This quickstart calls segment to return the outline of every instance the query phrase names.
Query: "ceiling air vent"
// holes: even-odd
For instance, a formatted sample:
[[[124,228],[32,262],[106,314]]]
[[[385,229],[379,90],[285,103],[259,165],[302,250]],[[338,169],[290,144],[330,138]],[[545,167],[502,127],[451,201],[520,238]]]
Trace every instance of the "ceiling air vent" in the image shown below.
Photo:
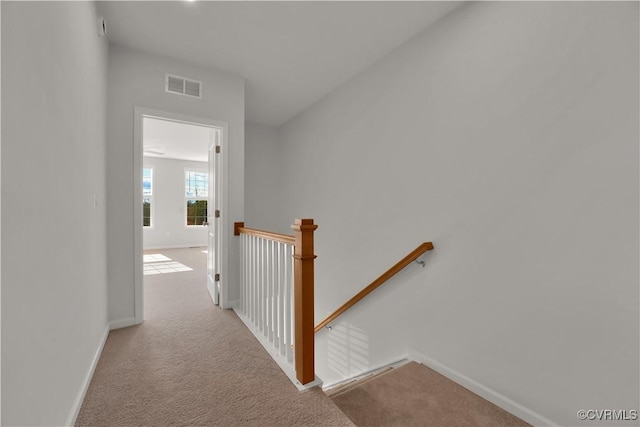
[[[192,97],[201,98],[201,87],[202,83],[198,81],[190,80],[182,77],[166,74],[166,92],[184,95]]]

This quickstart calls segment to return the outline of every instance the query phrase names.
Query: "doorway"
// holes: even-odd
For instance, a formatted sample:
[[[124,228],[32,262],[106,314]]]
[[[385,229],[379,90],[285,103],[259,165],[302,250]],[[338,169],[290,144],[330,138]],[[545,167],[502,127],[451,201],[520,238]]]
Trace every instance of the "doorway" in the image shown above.
[[[220,221],[224,208],[224,171],[225,160],[221,153],[226,139],[227,125],[217,121],[140,108],[135,109],[134,164],[135,175],[134,190],[134,211],[135,297],[135,310],[136,324],[144,320],[144,289],[146,276],[163,274],[179,275],[192,270],[190,266],[172,259],[163,253],[178,249],[191,250],[206,257],[206,284],[210,297],[216,305],[224,307],[226,289],[219,279],[225,267],[221,261],[224,236]]]

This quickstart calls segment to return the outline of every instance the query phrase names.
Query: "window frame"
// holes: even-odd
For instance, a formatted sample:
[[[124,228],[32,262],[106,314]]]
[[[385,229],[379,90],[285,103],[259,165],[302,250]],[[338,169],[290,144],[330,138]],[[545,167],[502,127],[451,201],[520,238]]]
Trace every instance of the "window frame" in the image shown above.
[[[184,211],[183,220],[183,224],[186,229],[201,228],[206,227],[206,225],[200,224],[188,225],[188,200],[203,201],[207,201],[207,213],[205,217],[205,221],[208,221],[209,212],[208,195],[209,188],[207,188],[207,196],[188,196],[187,193],[186,181],[187,179],[187,173],[191,172],[198,173],[204,173],[207,177],[206,181],[208,186],[208,178],[209,172],[207,169],[194,167],[185,167],[183,175],[183,197],[184,195],[183,206]]]

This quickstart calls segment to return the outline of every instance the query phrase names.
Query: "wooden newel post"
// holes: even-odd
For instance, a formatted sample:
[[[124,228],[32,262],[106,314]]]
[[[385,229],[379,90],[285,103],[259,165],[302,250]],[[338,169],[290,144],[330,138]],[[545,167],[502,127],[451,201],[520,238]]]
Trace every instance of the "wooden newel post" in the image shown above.
[[[314,224],[313,219],[296,219],[291,227],[294,232],[295,241],[294,254],[294,292],[295,362],[296,378],[302,384],[306,384],[315,380],[314,357],[314,263],[314,232],[318,226]]]

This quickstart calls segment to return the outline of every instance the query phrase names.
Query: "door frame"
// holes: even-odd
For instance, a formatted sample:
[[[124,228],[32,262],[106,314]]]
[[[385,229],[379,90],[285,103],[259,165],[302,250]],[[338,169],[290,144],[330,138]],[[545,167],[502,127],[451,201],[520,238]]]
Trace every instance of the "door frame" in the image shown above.
[[[217,183],[218,206],[221,213],[220,218],[221,223],[216,241],[218,249],[216,256],[218,260],[218,271],[220,275],[220,308],[228,308],[228,282],[223,279],[228,277],[228,236],[225,220],[228,216],[228,209],[226,201],[228,200],[228,140],[229,126],[227,122],[206,118],[164,111],[143,107],[135,106],[134,110],[133,183],[133,238],[134,262],[134,311],[135,323],[139,324],[144,321],[143,264],[142,188],[143,150],[143,117],[149,117],[183,123],[212,127],[220,129],[221,135],[219,143],[221,150],[216,179]]]

